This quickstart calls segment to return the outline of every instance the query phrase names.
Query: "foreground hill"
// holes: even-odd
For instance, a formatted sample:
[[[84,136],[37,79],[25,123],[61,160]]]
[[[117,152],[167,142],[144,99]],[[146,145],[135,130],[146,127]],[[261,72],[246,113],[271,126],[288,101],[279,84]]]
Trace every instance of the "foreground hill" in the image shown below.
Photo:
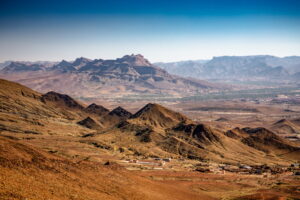
[[[260,128],[254,129],[234,129],[230,131],[221,130],[201,123],[196,123],[179,113],[157,104],[149,103],[134,114],[132,114],[120,106],[110,111],[102,106],[94,104],[86,106],[76,101],[70,96],[53,92],[42,94],[36,92],[19,84],[0,79],[0,112],[0,127],[1,134],[24,137],[28,134],[37,139],[46,136],[50,139],[57,137],[71,137],[67,140],[86,146],[98,147],[100,151],[110,155],[118,151],[120,156],[133,157],[139,156],[150,157],[163,157],[184,158],[209,162],[217,162],[259,164],[280,164],[285,165],[300,159],[298,152],[300,148],[294,144],[278,136],[269,130]],[[59,148],[56,143],[37,143],[38,139],[31,141],[44,148],[47,146],[55,151]],[[68,154],[73,151],[69,152],[63,149]]]
[[[295,161],[300,158],[298,154],[300,147],[279,136],[267,129],[262,128],[250,129],[246,128],[242,129],[237,128],[229,131],[220,130],[205,124],[197,124],[183,115],[156,104],[147,104],[128,119],[123,121],[113,128],[87,138],[87,140],[103,142],[108,141],[118,147],[125,148],[128,155],[142,155],[148,157],[169,157],[178,158],[182,157],[197,160],[218,162],[237,163],[241,162],[251,164],[282,164]],[[113,148],[109,143],[105,144]],[[286,156],[282,157],[283,153]]]
[[[84,58],[79,58],[72,62],[64,61],[54,64],[50,67],[42,64],[35,64],[20,62],[12,62],[0,71],[0,77],[15,81],[41,92],[47,92],[51,90],[58,92],[65,93],[79,97],[109,97],[114,98],[131,94],[138,94],[175,95],[179,95],[200,93],[206,91],[223,88],[221,87],[204,81],[187,79],[170,74],[164,70],[153,65],[141,55],[128,55],[114,60],[105,60],[99,59],[91,60]]]
[[[94,104],[86,106],[67,95],[54,92],[49,92],[43,95],[17,83],[11,82],[6,80],[0,79],[0,131],[6,131],[15,133],[19,133],[43,135],[83,135],[90,131],[90,129],[77,123],[77,122],[81,121],[90,116],[91,117],[97,119],[96,124],[99,124],[98,129],[111,126],[126,118],[110,114],[108,109],[107,109],[102,106]]]
[[[168,199],[173,200],[186,199],[215,199],[206,195],[184,190],[154,182],[129,172],[116,164],[104,165],[100,163],[87,161],[76,161],[60,157],[46,152],[16,140],[0,137],[0,198],[12,200],[29,199],[58,199],[63,200],[76,199],[80,200],[93,199],[121,200],[122,199],[134,200],[143,199],[147,200],[154,199]]]
[[[204,123],[196,123],[185,116],[160,105],[151,103],[145,106],[133,114],[121,107],[110,110],[100,105],[92,104],[87,106],[77,101],[70,96],[54,92],[42,94],[16,83],[0,79],[0,199],[10,199],[76,199],[80,200],[91,199],[161,199],[172,200],[195,199],[218,199],[222,198],[235,199],[265,199],[270,193],[272,198],[287,197],[299,197],[299,180],[292,180],[290,175],[287,181],[283,179],[273,178],[268,179],[255,175],[240,175],[236,173],[222,174],[204,174],[199,172],[198,166],[230,166],[236,169],[242,164],[247,164],[253,167],[268,166],[275,170],[278,165],[287,166],[300,160],[299,146],[282,138],[265,128],[237,128],[229,130],[219,129]],[[129,171],[119,165],[126,162],[138,167],[137,160],[146,163],[150,160],[154,165],[152,169],[144,171],[142,165],[138,171]],[[164,168],[164,161],[155,161],[161,158],[168,161],[172,158],[168,168]],[[293,123],[299,123],[299,119],[294,119]]]

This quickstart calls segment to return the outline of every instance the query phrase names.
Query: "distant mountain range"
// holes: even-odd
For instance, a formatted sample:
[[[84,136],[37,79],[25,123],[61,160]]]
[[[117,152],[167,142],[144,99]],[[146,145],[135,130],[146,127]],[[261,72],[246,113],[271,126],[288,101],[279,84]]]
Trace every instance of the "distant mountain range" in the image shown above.
[[[231,88],[222,84],[210,83],[214,81],[220,82],[235,83],[240,81],[244,83],[248,81],[261,83],[261,81],[282,83],[280,82],[298,83],[300,79],[300,57],[294,56],[281,58],[273,56],[264,55],[256,56],[229,56],[215,57],[210,60],[185,61],[169,63],[151,63],[141,55],[133,55],[128,55],[112,60],[95,59],[93,60],[81,57],[73,61],[69,61],[63,60],[59,62],[40,61],[36,62],[19,62],[9,61],[1,64],[0,77],[10,80],[18,82],[41,92],[56,91],[70,94],[79,98],[121,98],[130,95],[143,95],[150,96],[157,95],[161,97],[168,96],[175,96],[179,97],[208,92],[212,92]]]
[[[265,55],[260,55],[256,56],[229,56],[215,57],[210,60],[182,61],[178,62],[162,63],[156,63],[154,64],[164,69],[170,73],[180,75],[187,77],[192,77],[209,80],[213,79],[224,80],[246,80],[257,81],[261,80],[265,81],[270,80],[297,80],[300,76],[300,57],[298,56],[283,57],[283,58],[273,56]]]
[[[79,97],[102,97],[106,96],[113,97],[119,97],[124,95],[139,94],[178,95],[199,93],[210,90],[220,89],[220,86],[196,79],[189,79],[170,74],[166,71],[153,65],[141,55],[128,55],[114,60],[108,60],[98,59],[92,60],[82,57],[70,62],[64,60],[60,62],[11,62],[0,71],[0,77],[18,82],[30,87],[41,92],[46,92],[52,90],[70,94]]]
[[[56,64],[60,62],[50,61],[33,61],[35,62],[29,61],[17,61],[19,62],[13,61],[6,61],[2,63],[0,63],[0,70],[1,70],[6,67],[10,65],[12,63],[17,63],[27,65],[41,65],[46,68],[51,67]]]

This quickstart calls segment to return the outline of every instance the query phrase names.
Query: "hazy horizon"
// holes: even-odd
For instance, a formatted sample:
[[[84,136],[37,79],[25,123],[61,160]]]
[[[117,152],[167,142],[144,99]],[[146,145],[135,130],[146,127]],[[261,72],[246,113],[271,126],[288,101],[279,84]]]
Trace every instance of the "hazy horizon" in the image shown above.
[[[34,60],[6,60],[0,61],[0,63],[9,62],[60,62],[63,60],[70,62],[74,61],[78,58],[82,58],[80,57],[86,58],[92,60],[96,59],[113,60],[120,58],[127,55],[132,55],[132,54],[136,55],[138,54],[143,55],[145,59],[152,63],[166,63],[170,62],[170,63],[174,62],[174,63],[178,62],[191,61],[208,61],[214,58],[215,57],[239,57],[264,56],[274,56],[279,58],[294,57],[300,57],[299,55],[278,56],[274,55],[232,55],[226,55],[214,56],[207,58],[186,59],[178,60],[162,61],[164,60],[158,61],[152,61],[147,58],[147,56],[139,53],[134,53],[130,54],[125,54],[121,56],[117,57],[108,57],[106,58],[102,57],[98,57],[92,58],[84,56],[75,57],[72,59],[64,59],[64,58],[57,60]]]

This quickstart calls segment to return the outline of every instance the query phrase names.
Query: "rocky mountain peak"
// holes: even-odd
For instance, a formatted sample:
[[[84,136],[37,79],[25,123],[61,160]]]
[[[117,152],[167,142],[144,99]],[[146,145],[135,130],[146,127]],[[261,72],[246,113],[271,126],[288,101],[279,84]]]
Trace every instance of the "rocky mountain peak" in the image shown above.
[[[71,63],[65,60],[63,60],[59,63],[58,64],[58,65],[63,66],[70,66],[71,64]]]
[[[59,106],[65,106],[69,108],[79,109],[83,109],[83,106],[79,104],[79,103],[69,96],[65,94],[61,94],[53,91],[51,91],[47,93],[42,95],[41,101],[45,103],[50,102],[56,103]]]
[[[98,105],[94,103],[90,105],[84,109],[86,112],[95,114],[99,115],[103,115],[108,113],[110,111],[104,107],[100,105]]]
[[[153,112],[160,112],[160,107],[162,107],[157,104],[151,103],[149,103],[146,105],[136,113],[132,116],[132,118],[136,118],[144,114],[144,113]]]
[[[63,72],[67,72],[76,70],[73,66],[73,64],[65,60],[62,60],[61,62],[56,65],[55,65],[51,68],[54,70],[58,70]]]
[[[124,117],[127,118],[131,116],[132,114],[125,109],[119,106],[118,107],[112,110],[109,114],[110,115],[115,115],[120,117]]]
[[[88,63],[92,61],[93,60],[87,59],[89,58],[80,57],[76,59],[75,60],[72,64],[76,66]]]
[[[181,122],[187,121],[188,120],[185,116],[181,114],[164,107],[158,104],[150,103],[146,105],[132,116],[131,119],[140,121],[138,122],[140,123],[149,125],[153,127],[161,127],[166,128],[171,127]]]
[[[134,66],[151,66],[151,63],[146,59],[145,59],[143,55],[139,54],[133,55],[135,54],[130,54],[132,55],[126,55],[121,58],[117,59],[117,61],[125,62]]]

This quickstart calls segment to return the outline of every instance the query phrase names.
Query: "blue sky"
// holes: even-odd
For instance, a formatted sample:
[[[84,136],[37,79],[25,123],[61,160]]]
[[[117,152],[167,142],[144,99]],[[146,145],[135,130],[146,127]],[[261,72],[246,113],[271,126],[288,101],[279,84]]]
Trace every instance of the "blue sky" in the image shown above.
[[[90,58],[114,58],[133,53],[141,53],[152,62],[163,61],[172,61],[194,59],[208,59],[214,56],[231,55],[250,55],[267,54],[281,56],[300,55],[300,1],[292,0],[223,0],[199,1],[189,0],[180,1],[150,0],[109,0],[87,0],[83,1],[79,0],[51,0],[47,1],[35,0],[20,1],[8,0],[2,0],[0,10],[0,61],[9,60],[58,60],[65,59],[70,60],[82,56]]]

